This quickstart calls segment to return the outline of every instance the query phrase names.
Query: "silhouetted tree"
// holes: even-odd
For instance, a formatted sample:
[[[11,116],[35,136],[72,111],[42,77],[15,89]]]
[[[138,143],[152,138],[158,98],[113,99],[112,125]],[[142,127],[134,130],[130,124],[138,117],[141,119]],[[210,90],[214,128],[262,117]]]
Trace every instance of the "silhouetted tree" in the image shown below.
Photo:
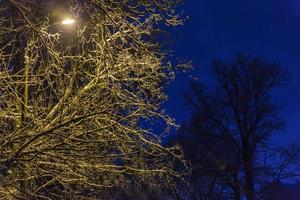
[[[256,170],[257,172],[256,184],[259,185],[259,190],[261,190],[262,195],[261,199],[265,199],[264,195],[266,195],[265,190],[267,188],[271,188],[276,185],[281,185],[284,183],[293,183],[298,180],[299,180],[300,176],[300,146],[293,144],[286,147],[281,147],[273,149],[266,149],[259,154],[257,161],[258,166]],[[268,195],[272,195],[272,193],[268,192]]]
[[[240,54],[231,62],[226,62],[218,60],[214,61],[212,71],[214,77],[216,81],[216,88],[214,92],[208,93],[201,84],[195,82],[191,84],[191,89],[186,96],[187,102],[192,111],[192,116],[190,122],[185,125],[182,131],[192,142],[198,148],[194,153],[197,158],[189,157],[194,162],[194,168],[202,170],[212,170],[215,175],[210,177],[222,182],[226,185],[225,194],[229,189],[233,194],[235,199],[240,199],[243,190],[248,200],[255,200],[255,185],[257,156],[261,149],[267,147],[270,137],[284,127],[284,122],[280,117],[278,111],[278,107],[271,102],[271,94],[273,89],[284,84],[288,77],[287,72],[278,65],[268,63],[259,58],[251,58]],[[179,133],[179,138],[183,135]]]
[[[292,144],[287,147],[281,147],[262,152],[263,155],[260,156],[260,162],[262,167],[266,170],[264,173],[265,179],[269,181],[270,182],[280,182],[285,180],[286,179],[295,179],[300,177],[300,149],[299,145]]]
[[[290,184],[279,182],[274,182],[272,183],[266,184],[262,189],[262,195],[261,199],[264,200],[298,200],[300,195],[300,183]]]
[[[191,199],[197,200],[230,199],[240,199],[242,194],[242,185],[239,177],[241,168],[240,155],[238,149],[235,148],[235,143],[231,139],[223,137],[220,133],[221,130],[211,123],[211,119],[212,109],[218,108],[212,107],[208,108],[205,104],[205,108],[210,109],[210,112],[201,109],[197,110],[190,121],[182,126],[175,141],[182,145],[187,159],[191,161],[192,168],[192,172],[190,180]],[[204,88],[201,84],[191,83],[191,91],[198,94],[204,94]],[[189,104],[194,111],[195,107],[193,105]],[[216,133],[212,133],[213,130]]]
[[[160,104],[166,100],[164,85],[172,79],[173,67],[168,63],[167,55],[160,47],[152,36],[163,25],[175,26],[181,23],[176,13],[175,8],[179,1],[159,0],[117,0],[113,1],[79,0],[54,1],[34,0],[0,0],[0,199],[7,199],[98,199],[109,198],[112,192],[126,188],[131,181],[136,181],[136,187],[147,183],[149,188],[172,186],[174,178],[179,178],[180,174],[173,164],[182,159],[181,152],[178,147],[165,148],[160,143],[161,133],[154,133],[145,124],[149,122],[153,123],[157,120],[165,122],[166,128],[174,125],[173,120],[160,110]],[[69,15],[76,19],[76,24],[64,28],[60,20]]]

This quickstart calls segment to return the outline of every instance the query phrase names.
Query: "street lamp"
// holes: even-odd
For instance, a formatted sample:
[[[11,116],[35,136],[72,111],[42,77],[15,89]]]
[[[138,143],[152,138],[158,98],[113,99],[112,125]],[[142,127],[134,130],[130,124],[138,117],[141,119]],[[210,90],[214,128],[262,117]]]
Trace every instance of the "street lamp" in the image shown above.
[[[67,18],[65,19],[60,23],[63,25],[71,25],[75,23],[75,19],[71,18]]]

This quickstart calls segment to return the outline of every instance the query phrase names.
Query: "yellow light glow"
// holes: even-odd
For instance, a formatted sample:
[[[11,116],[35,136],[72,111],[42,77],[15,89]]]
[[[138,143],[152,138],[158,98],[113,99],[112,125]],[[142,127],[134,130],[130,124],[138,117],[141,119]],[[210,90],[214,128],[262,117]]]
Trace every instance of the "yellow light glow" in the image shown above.
[[[63,20],[62,23],[64,25],[70,25],[75,23],[75,19],[68,18],[68,19]]]

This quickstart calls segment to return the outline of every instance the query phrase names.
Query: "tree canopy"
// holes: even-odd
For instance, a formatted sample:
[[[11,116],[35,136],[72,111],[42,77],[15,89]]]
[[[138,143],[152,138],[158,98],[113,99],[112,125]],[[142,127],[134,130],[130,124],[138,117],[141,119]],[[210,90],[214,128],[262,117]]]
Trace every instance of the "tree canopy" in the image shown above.
[[[180,176],[179,171],[174,167],[173,162],[183,162],[180,149],[176,146],[168,148],[162,146],[160,140],[164,133],[156,134],[145,124],[164,120],[166,127],[174,126],[174,121],[160,109],[160,104],[166,100],[164,85],[173,78],[173,68],[168,61],[168,54],[160,48],[155,37],[162,25],[174,26],[182,23],[176,12],[176,6],[180,1],[158,0],[107,0],[101,1],[93,0],[81,1],[77,0],[59,1],[28,0],[24,1],[3,0],[0,4],[0,143],[0,197],[7,199],[16,198],[31,199],[73,199],[102,198],[117,188],[126,191],[130,182],[134,181],[137,185],[146,183],[150,187],[169,187],[173,179]],[[73,17],[77,22],[71,26],[65,27],[59,22],[65,17]]]

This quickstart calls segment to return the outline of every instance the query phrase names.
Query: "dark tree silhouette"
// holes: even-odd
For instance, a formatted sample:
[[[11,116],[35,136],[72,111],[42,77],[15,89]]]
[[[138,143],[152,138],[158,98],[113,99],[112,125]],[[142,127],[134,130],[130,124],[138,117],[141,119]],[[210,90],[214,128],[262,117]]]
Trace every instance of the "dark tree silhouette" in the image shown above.
[[[192,111],[192,116],[190,122],[183,126],[182,133],[177,137],[190,137],[190,141],[198,148],[193,154],[185,153],[191,156],[195,154],[196,157],[189,157],[194,163],[194,170],[211,170],[214,174],[215,180],[219,180],[226,186],[225,193],[230,189],[234,195],[234,199],[240,199],[243,190],[248,200],[255,200],[255,185],[257,157],[259,152],[268,146],[268,142],[271,136],[284,127],[284,122],[279,113],[279,108],[271,101],[271,94],[273,89],[285,83],[288,78],[287,72],[277,64],[268,63],[259,58],[251,58],[240,54],[231,62],[226,62],[218,60],[214,61],[212,71],[217,84],[214,92],[210,94],[205,91],[204,86],[194,81],[191,85],[191,90],[186,95],[187,102]]]
[[[239,149],[235,148],[235,143],[232,139],[223,137],[223,130],[215,126],[215,121],[212,120],[212,114],[214,113],[214,120],[216,116],[218,108],[214,106],[216,103],[210,102],[205,103],[205,107],[199,108],[200,104],[196,105],[197,104],[192,105],[188,100],[189,104],[188,105],[195,111],[190,121],[182,126],[175,140],[181,144],[184,150],[187,159],[191,160],[192,170],[190,181],[191,185],[190,189],[191,193],[191,199],[196,200],[231,199],[241,199],[242,187],[239,177],[241,166]],[[208,101],[212,100],[205,92],[203,85],[195,83],[191,83],[191,90],[195,94],[201,94]],[[219,115],[218,119],[222,119],[223,115]],[[191,95],[188,95],[188,99],[190,99]],[[207,104],[211,103],[211,107]]]
[[[264,187],[262,189],[262,194],[261,199],[264,200],[298,200],[300,195],[300,183],[288,184],[286,184],[281,182],[277,182],[275,183],[271,183],[264,185]]]
[[[258,176],[260,177],[260,181],[262,184],[269,183],[279,183],[288,180],[295,180],[299,179],[300,175],[300,148],[299,144],[292,144],[286,147],[278,147],[274,149],[270,148],[265,150],[260,153],[259,158],[257,162],[260,168]]]

